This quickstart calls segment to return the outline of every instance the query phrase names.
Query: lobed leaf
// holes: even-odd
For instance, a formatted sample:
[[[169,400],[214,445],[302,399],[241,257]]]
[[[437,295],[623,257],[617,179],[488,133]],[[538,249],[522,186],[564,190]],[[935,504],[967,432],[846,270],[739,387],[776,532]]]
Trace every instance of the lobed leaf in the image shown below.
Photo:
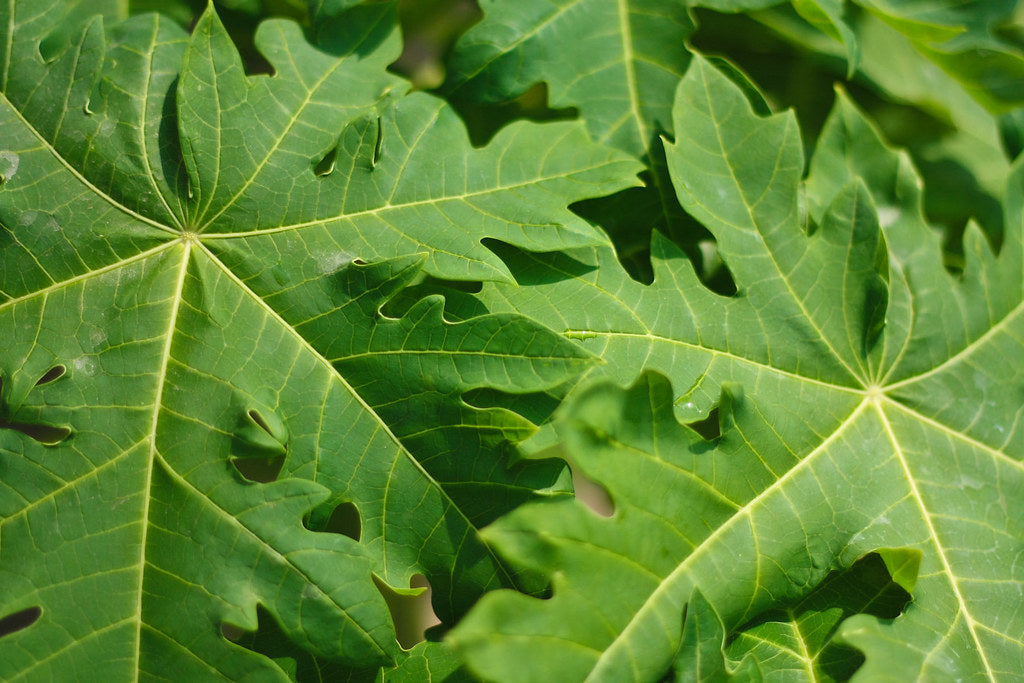
[[[1015,226],[997,258],[974,232],[962,283],[942,269],[937,241],[920,215],[920,184],[906,158],[890,152],[850,104],[840,99],[806,183],[810,217],[800,212],[801,148],[791,116],[756,117],[737,86],[697,57],[677,92],[676,141],[668,157],[682,205],[711,229],[739,290],[726,300],[705,290],[676,249],[664,244],[656,254],[654,283],[648,287],[628,280],[608,252],[578,253],[582,261],[514,255],[510,260],[527,295],[496,287],[481,296],[533,314],[604,357],[613,376],[629,379],[643,365],[668,371],[681,397],[658,375],[645,374],[628,390],[598,383],[571,396],[558,421],[572,463],[608,491],[616,512],[607,520],[570,501],[525,505],[484,531],[503,555],[550,579],[552,596],[545,601],[501,591],[489,595],[450,635],[474,670],[491,679],[528,680],[556,661],[562,679],[658,680],[672,667],[691,666],[697,652],[677,651],[682,641],[704,653],[703,638],[684,639],[684,609],[697,589],[730,634],[747,633],[746,623],[807,595],[829,574],[882,547],[921,557],[913,603],[900,615],[881,622],[862,614],[829,632],[865,652],[864,676],[879,675],[900,649],[901,677],[1008,676],[1021,665],[1014,562],[1021,536],[1012,494],[1022,483],[1015,393],[1021,261],[1020,167],[1011,180],[1005,224]],[[706,416],[718,388],[720,435],[710,443],[678,424],[676,415]],[[761,668],[785,666],[777,648],[735,646]],[[905,582],[897,561],[888,570]]]
[[[435,274],[500,276],[504,265],[479,242],[487,235],[539,250],[603,242],[596,231],[566,210],[571,201],[632,185],[634,162],[583,139],[581,126],[518,124],[484,150],[474,150],[445,106],[426,95],[398,96],[399,81],[383,69],[397,54],[393,9],[387,2],[323,10],[308,33],[287,19],[264,22],[255,39],[276,74],[250,77],[211,6],[190,35],[156,14],[112,24],[59,11],[65,4],[18,2],[0,8],[5,55],[0,103],[0,248],[0,325],[6,342],[0,362],[0,621],[22,625],[1,632],[0,677],[18,679],[100,669],[118,678],[165,678],[169,670],[188,679],[286,678],[290,660],[309,658],[340,671],[455,669],[450,655],[402,651],[378,581],[406,591],[413,573],[433,583],[436,611],[450,624],[489,587],[530,585],[510,572],[478,538],[477,528],[523,500],[564,490],[560,464],[510,463],[515,444],[534,428],[502,402],[478,407],[466,400],[474,391],[533,392],[563,383],[593,362],[587,352],[520,315],[499,314],[454,324],[442,318],[440,300],[426,300],[400,320],[383,317],[378,309],[426,268]],[[277,631],[284,659],[234,643],[228,634]],[[431,175],[438,143],[460,149],[462,156],[444,175]],[[359,531],[335,534],[331,519],[339,509],[356,512]],[[337,142],[334,171],[320,163]],[[54,34],[63,41],[40,53]]]

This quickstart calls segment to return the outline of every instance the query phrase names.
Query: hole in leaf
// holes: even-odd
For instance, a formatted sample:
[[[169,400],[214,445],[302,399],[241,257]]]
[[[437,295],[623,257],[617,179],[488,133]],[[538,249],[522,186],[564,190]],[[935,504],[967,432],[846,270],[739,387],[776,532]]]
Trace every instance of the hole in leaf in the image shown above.
[[[808,215],[806,219],[806,223],[804,227],[806,236],[810,237],[814,235],[819,231],[820,227],[818,223],[812,216]]]
[[[0,619],[0,637],[6,636],[29,627],[37,621],[43,612],[39,606],[34,606],[8,615]]]
[[[269,483],[277,480],[285,460],[282,456],[263,458],[244,458],[232,457],[231,462],[235,468],[246,480],[257,483]]]
[[[382,305],[380,312],[387,316],[397,318],[403,317],[411,307],[425,297],[436,294],[440,294],[445,297],[444,318],[450,321],[460,321],[489,313],[489,309],[472,295],[482,291],[482,283],[478,281],[468,281],[464,282],[443,280],[430,276],[426,276],[402,290]]]
[[[0,429],[10,429],[21,433],[30,437],[41,444],[47,446],[53,446],[58,444],[68,438],[71,434],[71,429],[64,427],[57,427],[38,424],[15,422],[11,422],[0,418]]]
[[[40,56],[45,63],[49,64],[58,58],[63,49],[66,47],[67,36],[60,32],[54,32],[47,36],[40,42],[38,47]]]
[[[511,410],[525,418],[534,424],[541,424],[549,418],[560,403],[560,396],[551,393],[541,392],[535,392],[524,394],[516,394],[488,388],[471,389],[463,394],[463,399],[467,404],[480,409],[501,408]]]
[[[615,507],[610,495],[605,487],[579,472],[575,466],[570,466],[576,498],[601,517],[611,517],[614,513]]]
[[[348,537],[356,541],[360,541],[361,529],[361,521],[357,506],[350,502],[343,502],[335,507],[326,521],[317,522],[310,520],[306,525],[310,530],[322,532],[337,533]]]
[[[330,175],[334,171],[338,150],[336,145],[330,149],[313,167],[313,171],[316,176],[321,177]]]
[[[701,279],[709,289],[722,296],[734,296],[738,290],[734,279],[726,263],[722,260],[718,250],[717,243],[711,240],[702,240],[697,244],[701,257]]]
[[[374,575],[374,581],[385,600],[391,613],[398,641],[404,649],[408,649],[423,641],[427,629],[441,623],[431,607],[432,588],[426,577],[420,574],[414,574],[410,581],[410,588],[405,590],[395,590]]]
[[[38,386],[50,383],[62,377],[66,372],[66,367],[62,365],[56,365],[48,370],[44,375],[37,380],[36,386]]]
[[[232,642],[237,642],[249,632],[236,625],[225,622],[222,622],[221,627],[221,634],[228,640]]]
[[[377,120],[377,134],[371,159],[371,168],[374,168],[381,159],[383,151],[383,130],[382,119],[378,115]]]
[[[269,435],[274,436],[274,434],[271,428],[267,422],[259,412],[255,410],[249,410],[248,415],[253,421],[256,424]]]
[[[277,413],[271,410],[261,410],[254,408],[240,413],[236,430],[231,460],[237,469],[248,479],[261,482],[272,481],[278,477],[287,454],[288,433],[284,422]]]
[[[708,416],[704,419],[689,423],[686,425],[696,432],[703,438],[708,441],[713,441],[721,436],[721,427],[719,417],[719,409],[717,406],[711,410]]]

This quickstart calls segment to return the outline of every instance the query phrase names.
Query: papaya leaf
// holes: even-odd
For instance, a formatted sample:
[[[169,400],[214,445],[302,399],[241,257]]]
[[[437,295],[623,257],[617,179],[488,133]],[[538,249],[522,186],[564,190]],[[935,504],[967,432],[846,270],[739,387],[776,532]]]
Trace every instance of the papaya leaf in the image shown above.
[[[579,213],[601,225],[609,233],[624,264],[635,278],[649,282],[652,276],[649,258],[651,231],[658,230],[683,246],[694,261],[702,259],[698,244],[708,234],[680,208],[666,166],[662,137],[673,137],[672,105],[675,86],[691,59],[686,44],[696,29],[690,9],[700,6],[723,12],[749,11],[778,5],[784,0],[712,0],[653,2],[646,0],[560,0],[556,3],[533,0],[511,4],[492,1],[480,3],[485,17],[462,36],[451,53],[448,78],[442,89],[446,96],[466,108],[478,102],[504,102],[520,95],[536,83],[546,83],[550,107],[576,108],[594,138],[630,153],[645,163],[644,187],[631,189],[607,198],[581,203]],[[809,22],[847,46],[850,75],[859,61],[859,44],[842,17],[842,0],[796,0],[792,5]]]
[[[848,616],[859,615],[866,620],[891,620],[899,616],[908,602],[921,558],[920,551],[913,550],[887,549],[860,559],[847,570],[831,574],[808,596],[793,605],[767,612],[735,634],[727,649],[729,659],[745,662],[770,661],[774,673],[790,669],[795,676],[812,680],[847,680],[863,665],[863,654],[834,637],[837,629]]]
[[[551,107],[576,107],[593,138],[628,152],[645,163],[644,187],[631,189],[606,199],[583,203],[580,213],[599,223],[609,232],[619,251],[640,277],[647,277],[650,229],[657,229],[687,241],[693,241],[694,225],[679,208],[665,166],[661,135],[671,135],[671,107],[674,88],[690,60],[684,43],[695,29],[685,2],[640,0],[614,3],[601,0],[562,0],[554,3],[532,0],[512,4],[492,1],[480,3],[485,17],[462,36],[452,51],[444,94],[457,103],[502,102],[518,96],[536,83],[546,82]],[[580,48],[566,51],[565,45],[574,45]]]
[[[1013,17],[1017,4],[1011,0],[1001,0],[993,2],[959,2],[897,3],[890,0],[857,0],[868,10],[914,42],[919,52],[963,85],[972,96],[994,113],[1003,113],[1020,107],[1024,102],[1024,96],[1017,84],[1024,74],[1024,50],[999,35],[998,28]]]
[[[458,664],[443,647],[406,651],[399,645],[383,590],[407,592],[414,573],[433,584],[436,613],[449,625],[486,590],[503,585],[531,589],[482,543],[476,529],[523,500],[565,491],[562,465],[515,461],[515,444],[535,428],[503,402],[474,406],[472,392],[489,389],[507,397],[563,384],[594,362],[590,353],[518,314],[498,313],[456,323],[442,318],[440,299],[426,299],[400,319],[378,309],[425,271],[450,277],[504,277],[504,264],[480,243],[487,236],[538,250],[605,242],[601,234],[566,209],[573,201],[635,185],[636,162],[587,140],[580,124],[517,124],[484,149],[474,149],[445,104],[424,94],[402,96],[403,84],[385,70],[399,49],[391,3],[322,8],[308,30],[284,18],[261,23],[255,42],[275,71],[272,75],[249,76],[211,4],[190,34],[157,13],[112,22],[69,3],[16,1],[0,7],[0,255],[0,585],[0,678],[60,679],[72,672],[100,671],[114,678],[288,679],[288,662],[309,658],[346,671],[448,671]],[[239,633],[257,632],[270,621],[286,654],[270,657],[234,641]],[[447,172],[435,144],[455,154]]]
[[[1007,189],[1005,241],[997,257],[975,227],[967,232],[967,266],[959,279],[944,271],[938,238],[921,216],[921,185],[906,157],[888,150],[856,109],[840,98],[805,182],[801,143],[792,114],[758,118],[737,86],[703,59],[696,56],[676,95],[676,139],[667,156],[681,204],[712,231],[738,288],[733,298],[715,296],[700,284],[689,262],[669,243],[655,244],[655,281],[648,287],[628,279],[607,249],[544,257],[507,252],[524,293],[495,285],[478,295],[493,310],[503,301],[577,340],[607,361],[599,371],[630,382],[644,366],[669,375],[643,373],[628,390],[603,380],[573,393],[556,418],[570,462],[608,492],[615,513],[605,519],[574,500],[527,504],[484,530],[501,554],[549,580],[551,597],[545,600],[505,591],[490,593],[449,636],[475,672],[498,680],[532,680],[542,667],[561,680],[658,680],[697,654],[680,650],[680,642],[701,643],[683,638],[685,607],[697,589],[731,635],[802,599],[867,553],[879,551],[896,583],[912,590],[913,602],[894,619],[861,614],[829,627],[826,641],[854,645],[865,656],[864,675],[902,678],[1013,677],[1024,663],[1018,600],[1022,474],[1019,386],[1024,166],[1017,165]],[[780,660],[777,648],[746,647],[732,643],[767,674]],[[718,423],[706,439],[678,422],[706,418],[714,408]],[[906,561],[919,555],[919,573]]]

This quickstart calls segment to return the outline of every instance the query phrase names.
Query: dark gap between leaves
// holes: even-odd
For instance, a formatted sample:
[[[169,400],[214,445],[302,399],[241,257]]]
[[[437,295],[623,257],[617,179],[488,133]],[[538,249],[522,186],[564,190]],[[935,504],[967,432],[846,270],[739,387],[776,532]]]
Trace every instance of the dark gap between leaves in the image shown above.
[[[237,642],[248,632],[244,629],[238,626],[226,622],[222,622],[221,627],[221,634],[228,640],[232,642]]]
[[[893,580],[881,556],[876,553],[869,553],[844,570],[835,570],[829,573],[813,591],[787,609],[772,609],[756,617],[729,634],[728,643],[732,644],[745,632],[771,622],[788,623],[794,618],[824,613],[837,608],[843,613],[835,618],[826,637],[818,638],[824,645],[816,655],[820,669],[834,680],[848,680],[865,661],[862,652],[831,638],[842,622],[855,614],[867,614],[883,619],[894,619],[902,614],[912,599],[911,595]]]
[[[513,100],[499,103],[465,102],[458,97],[458,91],[448,99],[466,125],[473,146],[479,148],[487,145],[499,130],[511,122],[522,119],[538,122],[562,120],[574,120],[579,118],[579,110],[574,107],[555,109],[548,107],[548,90],[545,83],[538,83]]]

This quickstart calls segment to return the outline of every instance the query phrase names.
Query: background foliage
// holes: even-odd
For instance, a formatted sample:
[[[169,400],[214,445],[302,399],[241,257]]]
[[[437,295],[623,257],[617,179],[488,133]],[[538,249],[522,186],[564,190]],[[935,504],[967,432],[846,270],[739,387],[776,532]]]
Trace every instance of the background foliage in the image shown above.
[[[0,670],[3,679],[453,680],[1012,679],[1023,670],[1024,347],[1024,9],[1015,2],[779,0],[421,0],[397,3],[338,0],[9,1],[0,8]]]

